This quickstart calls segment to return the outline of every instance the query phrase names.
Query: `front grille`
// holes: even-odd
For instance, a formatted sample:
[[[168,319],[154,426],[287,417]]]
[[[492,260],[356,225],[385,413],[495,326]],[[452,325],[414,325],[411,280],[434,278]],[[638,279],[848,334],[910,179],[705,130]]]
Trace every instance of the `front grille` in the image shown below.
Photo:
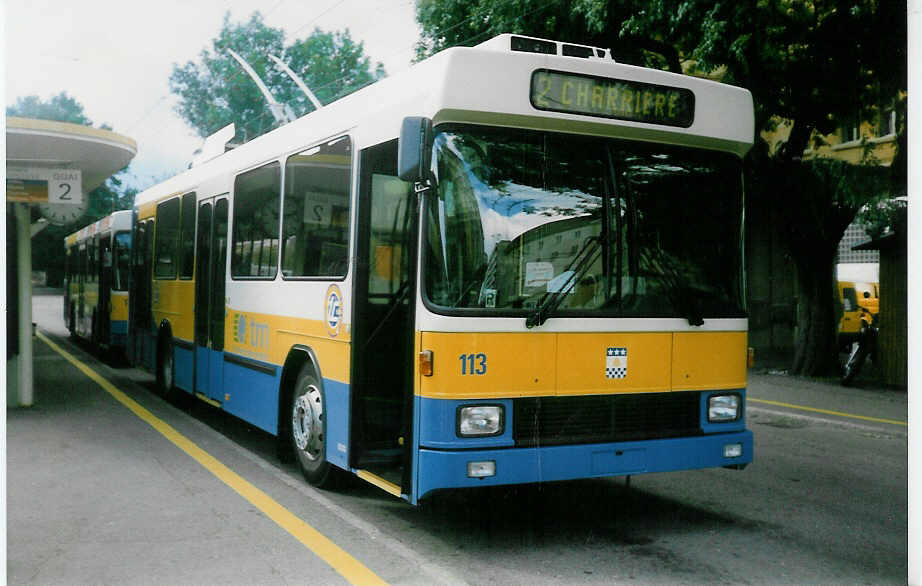
[[[514,400],[514,419],[513,434],[517,446],[554,445],[598,443],[700,435],[700,392],[666,392],[657,393],[565,397],[520,398]]]

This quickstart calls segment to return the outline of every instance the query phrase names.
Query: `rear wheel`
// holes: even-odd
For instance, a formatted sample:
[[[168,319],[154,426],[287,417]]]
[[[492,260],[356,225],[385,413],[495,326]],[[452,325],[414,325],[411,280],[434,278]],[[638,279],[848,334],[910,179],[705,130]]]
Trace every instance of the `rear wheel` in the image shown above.
[[[311,484],[318,487],[332,487],[337,479],[338,471],[325,458],[325,446],[326,432],[323,393],[311,367],[307,365],[302,368],[298,376],[289,406],[290,425],[286,427],[299,467],[306,480]]]
[[[172,399],[175,393],[174,380],[174,358],[173,345],[168,334],[161,339],[157,356],[156,381],[158,393],[165,398]]]
[[[76,338],[76,323],[75,310],[72,304],[70,308],[68,320],[68,328],[69,334],[71,338]]]

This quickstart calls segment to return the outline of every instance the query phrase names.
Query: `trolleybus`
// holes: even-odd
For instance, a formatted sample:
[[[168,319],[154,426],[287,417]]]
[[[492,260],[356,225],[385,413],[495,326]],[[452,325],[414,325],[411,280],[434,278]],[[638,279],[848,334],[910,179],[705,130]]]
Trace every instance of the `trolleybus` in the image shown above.
[[[281,448],[290,450],[308,481],[322,487],[351,472],[413,504],[437,490],[717,467],[742,468],[753,459],[752,435],[745,425],[747,321],[743,272],[743,189],[741,159],[753,143],[753,104],[749,91],[697,78],[621,64],[607,50],[505,34],[472,48],[452,48],[199,165],[138,195],[135,205],[130,353],[155,372],[162,393],[189,393],[278,437]]]
[[[131,231],[131,212],[127,210],[115,212],[65,237],[64,320],[71,335],[86,339],[98,349],[116,354],[124,351],[128,330],[128,277]]]

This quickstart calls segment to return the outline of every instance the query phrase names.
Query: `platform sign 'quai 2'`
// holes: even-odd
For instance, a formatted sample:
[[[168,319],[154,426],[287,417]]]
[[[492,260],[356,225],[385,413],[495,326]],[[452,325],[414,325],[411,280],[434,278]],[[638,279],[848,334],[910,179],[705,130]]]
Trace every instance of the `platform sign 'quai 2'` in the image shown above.
[[[78,169],[56,169],[36,167],[17,167],[9,166],[7,170],[7,200],[12,201],[35,203],[66,204],[78,205],[82,203],[82,172]]]

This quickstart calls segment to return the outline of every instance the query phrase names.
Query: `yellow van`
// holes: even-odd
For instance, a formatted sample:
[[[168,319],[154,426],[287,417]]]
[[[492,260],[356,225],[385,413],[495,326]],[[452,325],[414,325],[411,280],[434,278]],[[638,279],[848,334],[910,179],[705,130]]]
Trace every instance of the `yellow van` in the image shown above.
[[[871,313],[872,317],[876,318],[879,311],[879,283],[839,281],[837,285],[841,305],[843,310],[838,329],[838,338],[840,345],[844,346],[856,341],[860,330],[862,308]]]

